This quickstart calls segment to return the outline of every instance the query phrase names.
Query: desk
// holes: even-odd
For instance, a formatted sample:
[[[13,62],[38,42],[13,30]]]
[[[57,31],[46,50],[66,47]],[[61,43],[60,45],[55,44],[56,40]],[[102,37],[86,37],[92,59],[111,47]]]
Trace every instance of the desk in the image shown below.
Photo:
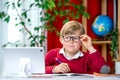
[[[102,77],[88,76],[51,76],[53,75],[47,76],[46,75],[44,76],[45,75],[37,77],[31,78],[25,78],[11,77],[3,77],[1,76],[0,80],[120,80],[120,76],[114,77],[108,76],[110,77]]]
[[[102,77],[98,78],[82,78],[77,76],[74,76],[70,77],[59,77],[45,78],[0,78],[0,80],[120,80],[120,78],[100,78]]]

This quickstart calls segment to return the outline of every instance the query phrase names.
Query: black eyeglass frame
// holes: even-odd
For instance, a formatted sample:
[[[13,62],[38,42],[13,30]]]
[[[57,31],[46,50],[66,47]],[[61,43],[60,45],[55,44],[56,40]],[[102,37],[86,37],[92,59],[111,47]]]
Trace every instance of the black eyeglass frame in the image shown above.
[[[67,42],[71,41],[71,40],[75,42],[81,41],[80,40],[81,37],[79,36],[62,36],[63,40]]]

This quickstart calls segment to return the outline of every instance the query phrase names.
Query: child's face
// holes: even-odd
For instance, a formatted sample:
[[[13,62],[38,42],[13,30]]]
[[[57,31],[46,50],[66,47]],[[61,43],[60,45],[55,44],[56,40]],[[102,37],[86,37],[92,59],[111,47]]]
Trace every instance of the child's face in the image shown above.
[[[81,44],[79,31],[77,31],[72,35],[64,35],[60,37],[60,41],[64,48],[66,53],[69,54],[73,54],[77,53],[80,48]]]

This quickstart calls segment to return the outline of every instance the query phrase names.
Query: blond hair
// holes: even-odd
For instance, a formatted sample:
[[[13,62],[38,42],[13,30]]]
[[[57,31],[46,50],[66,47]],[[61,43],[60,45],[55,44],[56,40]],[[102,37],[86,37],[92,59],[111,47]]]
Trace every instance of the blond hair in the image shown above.
[[[81,23],[80,23],[77,21],[70,21],[66,23],[65,23],[62,28],[60,32],[61,37],[63,35],[71,35],[75,33],[75,31],[79,31],[80,35],[83,34],[85,34],[85,32],[84,28]]]

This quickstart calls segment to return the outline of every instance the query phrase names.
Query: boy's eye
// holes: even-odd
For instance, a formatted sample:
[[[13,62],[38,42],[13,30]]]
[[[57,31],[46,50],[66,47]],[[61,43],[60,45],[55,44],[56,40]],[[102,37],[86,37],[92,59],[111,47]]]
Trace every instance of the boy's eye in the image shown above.
[[[70,36],[66,36],[63,38],[70,39]]]
[[[72,37],[75,39],[79,39],[79,37],[77,35],[76,37]]]

